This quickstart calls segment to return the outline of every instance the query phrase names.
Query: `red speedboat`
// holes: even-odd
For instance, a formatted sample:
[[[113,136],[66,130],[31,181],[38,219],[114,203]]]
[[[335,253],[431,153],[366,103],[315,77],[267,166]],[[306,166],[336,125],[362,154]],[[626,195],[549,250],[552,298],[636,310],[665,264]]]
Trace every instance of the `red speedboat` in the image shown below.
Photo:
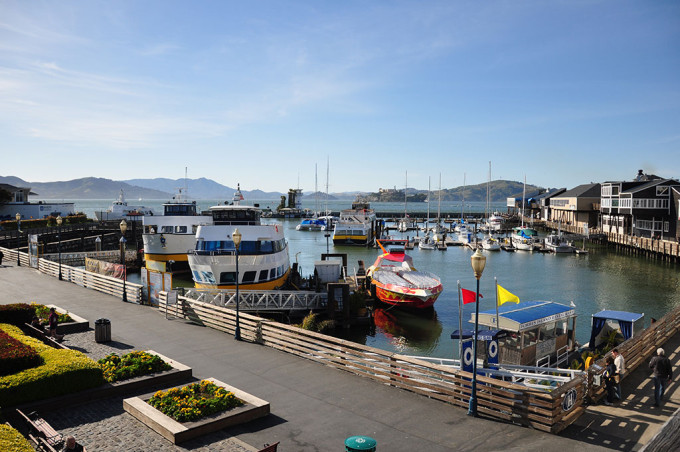
[[[370,277],[374,295],[382,302],[391,305],[414,308],[427,308],[433,305],[443,289],[440,278],[433,274],[416,270],[412,263],[412,258],[405,253],[406,240],[390,240],[387,248],[378,240],[379,245],[384,253],[377,258],[375,262],[367,271],[367,276]]]

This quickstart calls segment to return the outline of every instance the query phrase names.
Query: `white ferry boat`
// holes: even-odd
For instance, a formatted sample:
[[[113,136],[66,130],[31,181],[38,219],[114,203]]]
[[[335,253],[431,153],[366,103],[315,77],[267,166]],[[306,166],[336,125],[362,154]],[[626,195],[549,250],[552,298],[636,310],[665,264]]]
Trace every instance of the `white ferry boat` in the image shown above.
[[[196,202],[187,200],[186,188],[180,189],[173,199],[163,204],[164,215],[143,216],[144,231],[142,235],[146,268],[158,271],[175,271],[188,270],[188,259],[187,254],[195,245],[195,235],[199,224],[212,224],[212,215],[201,215],[197,210]]]
[[[244,290],[271,290],[284,285],[290,271],[289,248],[284,236],[283,227],[279,224],[261,224],[261,211],[258,207],[242,205],[236,200],[230,204],[211,207],[212,224],[202,224],[197,227],[195,248],[188,253],[188,261],[196,288],[219,289],[227,289],[234,288],[236,283],[236,252],[232,235],[237,227],[242,237],[238,253],[239,287]]]
[[[335,224],[333,235],[333,241],[334,245],[367,245],[371,243],[374,237],[374,229],[376,216],[374,211],[367,202],[355,201],[352,205],[352,209],[345,209],[341,211],[340,218]]]
[[[112,205],[105,211],[95,211],[95,215],[98,221],[107,220],[116,220],[125,219],[131,217],[147,216],[147,215],[151,216],[157,213],[151,208],[139,205],[128,205],[127,201],[126,201],[123,189],[121,189],[118,199],[112,203]]]

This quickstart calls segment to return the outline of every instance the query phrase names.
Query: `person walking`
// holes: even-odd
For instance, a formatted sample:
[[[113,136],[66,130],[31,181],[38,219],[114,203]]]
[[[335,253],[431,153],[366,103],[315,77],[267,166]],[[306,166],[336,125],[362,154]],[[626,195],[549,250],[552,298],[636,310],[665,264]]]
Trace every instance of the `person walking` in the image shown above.
[[[616,392],[615,385],[615,379],[616,369],[613,358],[609,355],[606,359],[606,367],[603,375],[606,391],[606,397],[603,404],[610,406],[613,404]]]
[[[614,364],[616,368],[616,375],[615,380],[616,384],[615,386],[616,392],[616,396],[618,400],[622,400],[621,385],[621,380],[623,379],[625,371],[625,361],[623,357],[620,353],[616,347],[612,351],[612,355],[614,358]]]
[[[653,370],[654,392],[655,401],[654,406],[658,407],[663,399],[664,393],[666,388],[672,379],[672,366],[670,360],[665,355],[664,348],[657,348],[657,354],[650,361],[649,368]]]

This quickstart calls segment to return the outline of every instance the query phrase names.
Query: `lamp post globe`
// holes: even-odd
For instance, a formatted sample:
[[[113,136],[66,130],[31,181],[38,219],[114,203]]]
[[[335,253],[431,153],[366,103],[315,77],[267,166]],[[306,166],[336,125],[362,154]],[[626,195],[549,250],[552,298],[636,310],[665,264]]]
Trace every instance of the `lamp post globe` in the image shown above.
[[[62,277],[61,255],[61,228],[63,220],[61,216],[57,216],[56,221],[58,228],[58,254],[59,268],[58,279],[60,280],[64,279]]]
[[[21,215],[20,213],[16,213],[15,218],[17,222],[17,266],[20,266],[20,256],[19,252],[20,244],[20,229]]]
[[[236,317],[235,336],[234,336],[236,340],[241,340],[240,327],[239,308],[240,304],[239,289],[239,256],[238,256],[242,235],[238,229],[239,228],[235,228],[232,234],[232,239],[234,243],[235,251],[235,271],[236,293]]]
[[[126,274],[125,251],[125,242],[126,244],[125,234],[127,230],[127,222],[123,219],[119,225],[121,233],[120,245],[120,249],[121,265],[123,265],[123,288],[122,301],[127,303],[126,282]]]
[[[467,414],[471,416],[477,416],[477,398],[476,394],[477,378],[477,339],[479,323],[478,321],[479,313],[479,289],[480,279],[484,270],[486,262],[486,257],[477,249],[475,253],[471,256],[471,264],[476,280],[476,292],[475,315],[475,324],[473,340],[473,372],[471,388],[471,396],[469,402],[469,409]]]

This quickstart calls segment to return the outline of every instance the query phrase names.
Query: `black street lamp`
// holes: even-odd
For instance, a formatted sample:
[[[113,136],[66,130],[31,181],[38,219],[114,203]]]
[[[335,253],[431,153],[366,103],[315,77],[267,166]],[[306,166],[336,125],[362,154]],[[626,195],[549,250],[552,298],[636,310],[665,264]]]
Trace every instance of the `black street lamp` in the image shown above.
[[[236,281],[236,320],[235,335],[235,339],[240,341],[241,339],[240,329],[239,308],[240,303],[239,290],[239,258],[238,254],[241,241],[242,235],[236,227],[232,234],[232,239],[234,243],[235,249],[235,269],[236,273],[235,277]]]
[[[479,321],[478,323],[479,309],[479,289],[480,279],[484,270],[486,261],[486,257],[477,249],[475,253],[471,257],[471,263],[477,283],[476,284],[476,295],[475,318],[475,325],[473,341],[473,372],[471,390],[471,396],[469,402],[469,409],[467,414],[470,416],[477,416],[477,398],[476,394],[477,374],[477,340]]]
[[[21,215],[20,213],[16,213],[15,217],[17,222],[17,266],[20,266],[20,257],[19,253],[20,243],[20,229]]]
[[[123,218],[119,226],[121,233],[121,238],[119,242],[120,244],[120,251],[121,263],[123,266],[124,273],[123,276],[123,288],[122,301],[127,303],[126,284],[126,273],[125,250],[125,244],[126,242],[125,235],[127,228],[127,224]]]
[[[62,281],[61,250],[61,228],[63,220],[61,216],[60,215],[56,218],[56,222],[58,226],[58,252],[59,266],[59,270],[58,279]]]

